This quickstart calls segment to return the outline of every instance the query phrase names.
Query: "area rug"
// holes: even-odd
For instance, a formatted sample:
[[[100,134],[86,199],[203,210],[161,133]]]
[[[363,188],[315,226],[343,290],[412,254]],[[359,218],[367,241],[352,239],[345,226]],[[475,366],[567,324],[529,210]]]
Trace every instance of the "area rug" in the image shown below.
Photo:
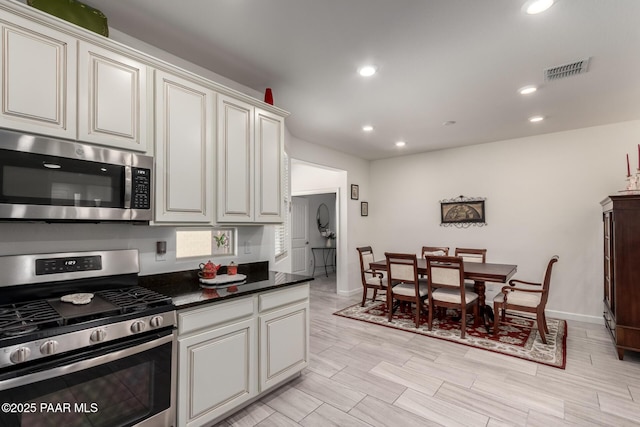
[[[565,370],[566,360],[566,346],[567,326],[565,321],[547,318],[548,327],[550,332],[547,336],[547,344],[542,343],[537,330],[524,327],[534,325],[534,320],[507,316],[507,320],[524,326],[501,325],[499,334],[496,338],[491,334],[487,334],[481,321],[479,327],[473,327],[473,316],[468,314],[467,326],[465,339],[460,339],[460,322],[449,314],[439,319],[434,318],[432,331],[428,330],[427,317],[422,315],[420,327],[416,329],[414,312],[408,310],[404,314],[399,308],[395,311],[390,323],[387,319],[388,313],[386,303],[378,301],[368,302],[362,308],[359,303],[335,312],[335,315],[419,334],[429,337],[440,339],[519,358]]]

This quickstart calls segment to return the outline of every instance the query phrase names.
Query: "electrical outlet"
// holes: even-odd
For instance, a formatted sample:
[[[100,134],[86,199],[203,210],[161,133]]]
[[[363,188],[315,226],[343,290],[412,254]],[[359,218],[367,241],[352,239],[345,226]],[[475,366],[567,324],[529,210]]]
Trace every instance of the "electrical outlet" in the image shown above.
[[[244,253],[247,254],[251,254],[251,246],[249,241],[245,241],[244,244]]]
[[[166,261],[166,253],[162,254],[160,254],[156,253],[156,261],[159,262]]]

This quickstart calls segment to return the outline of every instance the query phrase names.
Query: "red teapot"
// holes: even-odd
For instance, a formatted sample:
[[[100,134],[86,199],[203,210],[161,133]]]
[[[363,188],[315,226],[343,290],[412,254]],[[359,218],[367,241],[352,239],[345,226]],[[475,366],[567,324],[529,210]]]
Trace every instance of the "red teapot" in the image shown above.
[[[209,260],[206,264],[204,263],[200,263],[199,266],[200,269],[199,276],[205,279],[210,279],[215,278],[217,272],[221,265],[216,265],[210,261]]]

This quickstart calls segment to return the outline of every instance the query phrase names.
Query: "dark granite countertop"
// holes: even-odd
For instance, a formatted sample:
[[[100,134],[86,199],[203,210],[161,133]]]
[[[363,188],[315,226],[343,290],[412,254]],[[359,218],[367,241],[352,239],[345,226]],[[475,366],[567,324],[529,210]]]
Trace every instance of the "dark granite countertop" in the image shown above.
[[[252,294],[285,287],[307,282],[314,279],[311,277],[268,271],[268,262],[258,262],[256,263],[242,264],[238,265],[238,273],[248,276],[244,282],[229,286],[225,285],[214,289],[205,289],[200,287],[198,276],[198,270],[192,270],[145,276],[139,276],[139,285],[170,297],[177,309],[182,309],[235,298],[247,296]],[[226,270],[222,267],[218,274],[225,274]]]

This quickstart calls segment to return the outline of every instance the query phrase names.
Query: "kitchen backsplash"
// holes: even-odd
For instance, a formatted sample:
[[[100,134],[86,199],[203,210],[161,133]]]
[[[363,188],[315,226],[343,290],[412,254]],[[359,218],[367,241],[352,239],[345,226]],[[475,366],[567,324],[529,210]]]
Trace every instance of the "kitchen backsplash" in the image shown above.
[[[97,224],[55,224],[39,223],[7,222],[0,224],[0,255],[10,255],[34,253],[63,252],[122,249],[138,249],[140,254],[140,274],[145,275],[193,269],[201,262],[205,262],[212,257],[194,258],[175,260],[175,227],[101,223]],[[274,256],[273,226],[246,226],[238,228],[238,252],[236,256],[215,257],[213,260],[218,264],[226,265],[232,261],[239,263],[266,261],[272,263]],[[156,241],[167,241],[167,253],[164,261],[156,261]]]

